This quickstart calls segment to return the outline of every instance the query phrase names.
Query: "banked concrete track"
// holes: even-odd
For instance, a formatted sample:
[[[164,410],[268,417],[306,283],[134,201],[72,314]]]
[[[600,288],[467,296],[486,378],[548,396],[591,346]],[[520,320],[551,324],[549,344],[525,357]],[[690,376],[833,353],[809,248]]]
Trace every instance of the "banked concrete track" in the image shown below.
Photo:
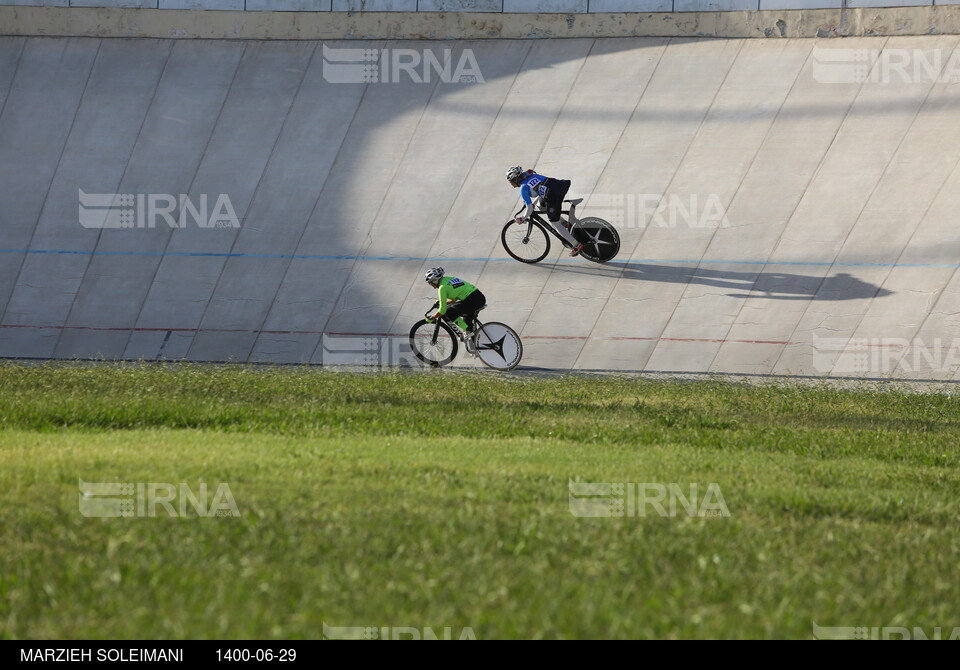
[[[0,356],[8,358],[186,359],[200,361],[323,362],[322,334],[404,334],[424,310],[431,292],[421,279],[424,268],[438,264],[480,286],[491,301],[486,316],[515,325],[526,343],[524,365],[548,368],[953,379],[960,368],[960,239],[960,77],[947,72],[958,36],[823,40],[610,39],[456,42],[266,42],[0,37]],[[518,205],[502,173],[515,162],[573,180],[571,195],[587,197],[584,211],[620,222],[621,256],[603,267],[554,252],[538,266],[510,261],[499,242],[500,227]],[[96,228],[78,210],[79,194],[184,195],[195,205],[227,194],[238,225],[200,226],[188,216],[182,229],[144,219],[134,206],[119,228]],[[359,47],[390,52],[451,49],[454,66],[468,49],[481,75],[471,82],[417,81],[383,61],[377,72],[391,83],[334,83],[330,66],[349,57],[330,49]],[[890,72],[890,64],[919,53],[944,55],[936,72]]]

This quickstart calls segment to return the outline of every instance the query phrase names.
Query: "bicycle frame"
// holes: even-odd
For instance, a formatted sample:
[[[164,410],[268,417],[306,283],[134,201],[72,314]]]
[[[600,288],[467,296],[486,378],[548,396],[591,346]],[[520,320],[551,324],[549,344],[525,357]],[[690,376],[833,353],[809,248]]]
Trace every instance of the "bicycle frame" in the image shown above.
[[[533,231],[533,221],[537,222],[563,243],[567,243],[554,228],[552,224],[541,216],[547,213],[545,209],[538,209],[533,211],[528,221],[528,229],[526,234],[523,239],[524,245],[528,242]],[[570,202],[572,206],[567,210],[561,210],[560,215],[567,215],[567,222],[571,228],[580,221],[575,214],[576,207],[582,200],[582,198],[574,200],[567,200],[563,202]],[[526,209],[526,204],[514,214],[514,217],[519,216],[521,212]]]
[[[563,200],[569,209],[559,209],[558,221],[554,224],[546,220],[544,207],[532,210],[530,216],[523,220],[524,207],[520,208],[501,230],[500,237],[505,250],[516,260],[525,263],[536,263],[544,259],[549,252],[551,244],[550,234],[567,249],[579,245],[579,254],[584,258],[594,262],[603,263],[615,257],[620,250],[620,238],[614,226],[602,219],[590,216],[583,218],[577,217],[576,208],[584,199]],[[517,220],[527,223],[526,231]]]
[[[442,321],[452,328],[455,334],[462,335],[463,331],[456,323],[445,315],[441,315],[435,322],[435,328],[431,344],[435,344],[439,335],[440,327],[440,322]],[[424,319],[430,321],[431,314],[439,307],[439,301],[435,301],[433,306],[424,313]],[[479,313],[483,308],[477,310],[473,316],[473,320],[477,330],[483,325],[478,316]],[[460,304],[458,301],[450,304]],[[463,339],[461,335],[460,339]]]

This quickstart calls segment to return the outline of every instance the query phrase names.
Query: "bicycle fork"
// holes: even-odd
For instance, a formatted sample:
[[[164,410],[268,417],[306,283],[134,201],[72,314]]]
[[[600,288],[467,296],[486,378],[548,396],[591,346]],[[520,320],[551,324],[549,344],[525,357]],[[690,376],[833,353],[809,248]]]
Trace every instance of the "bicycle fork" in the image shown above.
[[[431,340],[431,345],[436,345],[438,340],[441,328],[440,323],[440,319],[437,319],[435,325],[433,336]]]
[[[528,244],[530,240],[534,226],[532,219],[528,221],[528,228],[527,232],[522,241],[523,244]]]

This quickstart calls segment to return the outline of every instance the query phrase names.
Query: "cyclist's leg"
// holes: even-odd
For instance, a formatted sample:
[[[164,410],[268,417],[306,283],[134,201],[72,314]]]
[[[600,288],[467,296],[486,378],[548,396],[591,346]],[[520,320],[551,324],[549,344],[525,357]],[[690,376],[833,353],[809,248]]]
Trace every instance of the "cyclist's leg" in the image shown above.
[[[547,179],[548,199],[550,204],[555,204],[558,212],[557,216],[559,217],[559,211],[562,207],[563,201],[569,189],[571,184],[570,180],[563,180]]]
[[[468,330],[474,330],[476,319],[478,313],[486,304],[486,299],[483,293],[478,289],[465,298],[465,307],[464,318],[468,326]]]
[[[451,304],[448,308],[445,315],[448,320],[456,324],[460,329],[465,331],[468,330],[468,325],[463,317],[465,300]]]
[[[481,291],[477,289],[463,300],[450,306],[446,313],[447,317],[455,322],[462,330],[467,331],[473,327],[473,320],[478,310],[486,304],[486,300]]]
[[[579,243],[561,222],[561,214],[563,197],[565,196],[569,187],[569,181],[564,181],[562,186],[556,190],[551,189],[547,203],[547,213],[549,222],[556,232],[569,244],[573,247],[579,246]]]
[[[575,247],[580,244],[559,220],[555,221],[550,221],[550,223],[556,232],[569,244],[573,247]]]
[[[448,321],[452,322],[463,330],[467,330],[467,325],[463,318],[463,313],[462,306],[464,301],[458,301],[448,306],[445,315]]]

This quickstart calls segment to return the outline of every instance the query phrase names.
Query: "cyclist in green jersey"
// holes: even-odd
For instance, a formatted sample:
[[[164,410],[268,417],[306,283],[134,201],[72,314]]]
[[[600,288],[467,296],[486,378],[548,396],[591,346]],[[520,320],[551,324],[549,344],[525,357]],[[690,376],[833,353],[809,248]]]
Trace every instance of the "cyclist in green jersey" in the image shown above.
[[[473,285],[457,277],[445,276],[443,267],[435,267],[428,270],[425,275],[425,280],[433,287],[438,289],[438,300],[439,304],[437,312],[430,317],[434,320],[445,316],[468,334],[474,326],[473,318],[477,311],[486,305],[486,299],[482,292]]]

